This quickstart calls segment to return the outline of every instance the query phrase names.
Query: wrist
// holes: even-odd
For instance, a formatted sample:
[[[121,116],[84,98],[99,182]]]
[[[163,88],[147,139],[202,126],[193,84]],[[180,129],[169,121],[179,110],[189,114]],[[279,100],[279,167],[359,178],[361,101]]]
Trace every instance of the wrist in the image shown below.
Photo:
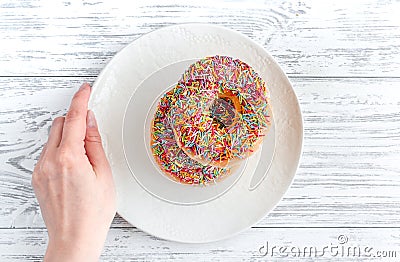
[[[60,239],[54,240],[49,239],[49,241],[44,259],[45,262],[51,262],[55,261],[59,262],[70,261],[98,261],[102,250],[102,246],[99,246],[95,241],[69,240]]]

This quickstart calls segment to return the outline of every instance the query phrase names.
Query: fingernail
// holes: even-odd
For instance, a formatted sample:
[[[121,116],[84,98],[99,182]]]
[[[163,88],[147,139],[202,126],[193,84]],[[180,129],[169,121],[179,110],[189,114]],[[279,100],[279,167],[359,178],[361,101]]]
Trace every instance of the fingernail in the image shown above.
[[[87,120],[87,127],[91,128],[95,128],[97,127],[97,123],[93,111],[89,110],[88,109]]]
[[[83,83],[80,88],[79,90],[81,90],[79,91],[83,90],[87,88],[90,88],[90,85],[87,83]]]

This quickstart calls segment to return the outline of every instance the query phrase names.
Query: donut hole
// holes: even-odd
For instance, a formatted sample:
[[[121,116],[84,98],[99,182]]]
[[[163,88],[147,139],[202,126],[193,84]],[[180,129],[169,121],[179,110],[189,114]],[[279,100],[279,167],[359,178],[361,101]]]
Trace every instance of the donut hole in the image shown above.
[[[211,116],[213,120],[213,124],[217,125],[221,129],[229,127],[233,125],[237,119],[238,111],[240,111],[240,106],[238,106],[237,97],[231,93],[222,93],[215,99],[210,108]]]
[[[230,100],[226,98],[219,98],[215,100],[210,109],[211,115],[213,120],[213,124],[217,124],[219,128],[225,128],[230,126],[233,124],[235,116],[236,116],[235,108]]]

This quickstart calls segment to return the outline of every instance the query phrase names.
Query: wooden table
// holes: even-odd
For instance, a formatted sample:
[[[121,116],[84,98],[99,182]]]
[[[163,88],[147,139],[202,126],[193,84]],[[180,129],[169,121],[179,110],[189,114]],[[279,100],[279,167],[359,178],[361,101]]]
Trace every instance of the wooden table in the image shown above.
[[[362,247],[362,257],[396,256],[400,258],[400,1],[392,1],[291,1],[191,1],[132,1],[102,0],[62,1],[28,0],[24,1],[2,0],[0,4],[0,203],[0,261],[41,260],[46,247],[47,233],[30,183],[32,170],[47,136],[52,119],[65,113],[71,97],[82,81],[93,82],[100,71],[116,52],[132,41],[144,34],[167,25],[192,22],[213,23],[239,31],[260,44],[278,61],[289,76],[300,101],[304,118],[304,151],[300,167],[293,184],[277,207],[260,222],[250,229],[230,239],[205,245],[182,244],[161,240],[140,231],[116,215],[102,255],[103,261],[170,260],[195,261],[259,260],[264,261],[287,255],[286,260],[298,261],[297,256],[305,256],[307,260],[315,259],[315,254],[298,253],[298,249],[316,247],[321,259],[340,259],[346,261],[361,258],[346,255],[348,247]],[[340,252],[326,250],[322,255],[324,245],[330,248],[337,246]],[[287,247],[286,252],[279,254],[278,248]],[[271,246],[277,246],[272,255]]]

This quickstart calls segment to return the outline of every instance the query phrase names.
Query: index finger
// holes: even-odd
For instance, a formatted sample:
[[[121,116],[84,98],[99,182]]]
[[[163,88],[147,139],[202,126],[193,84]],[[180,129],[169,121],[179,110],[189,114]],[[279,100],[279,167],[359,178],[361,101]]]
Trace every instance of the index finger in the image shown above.
[[[89,83],[84,83],[80,88],[75,94],[71,102],[70,107],[66,115],[63,129],[62,138],[60,145],[70,144],[70,145],[82,143],[84,141],[86,132],[86,121],[88,105],[90,94],[91,89]]]

